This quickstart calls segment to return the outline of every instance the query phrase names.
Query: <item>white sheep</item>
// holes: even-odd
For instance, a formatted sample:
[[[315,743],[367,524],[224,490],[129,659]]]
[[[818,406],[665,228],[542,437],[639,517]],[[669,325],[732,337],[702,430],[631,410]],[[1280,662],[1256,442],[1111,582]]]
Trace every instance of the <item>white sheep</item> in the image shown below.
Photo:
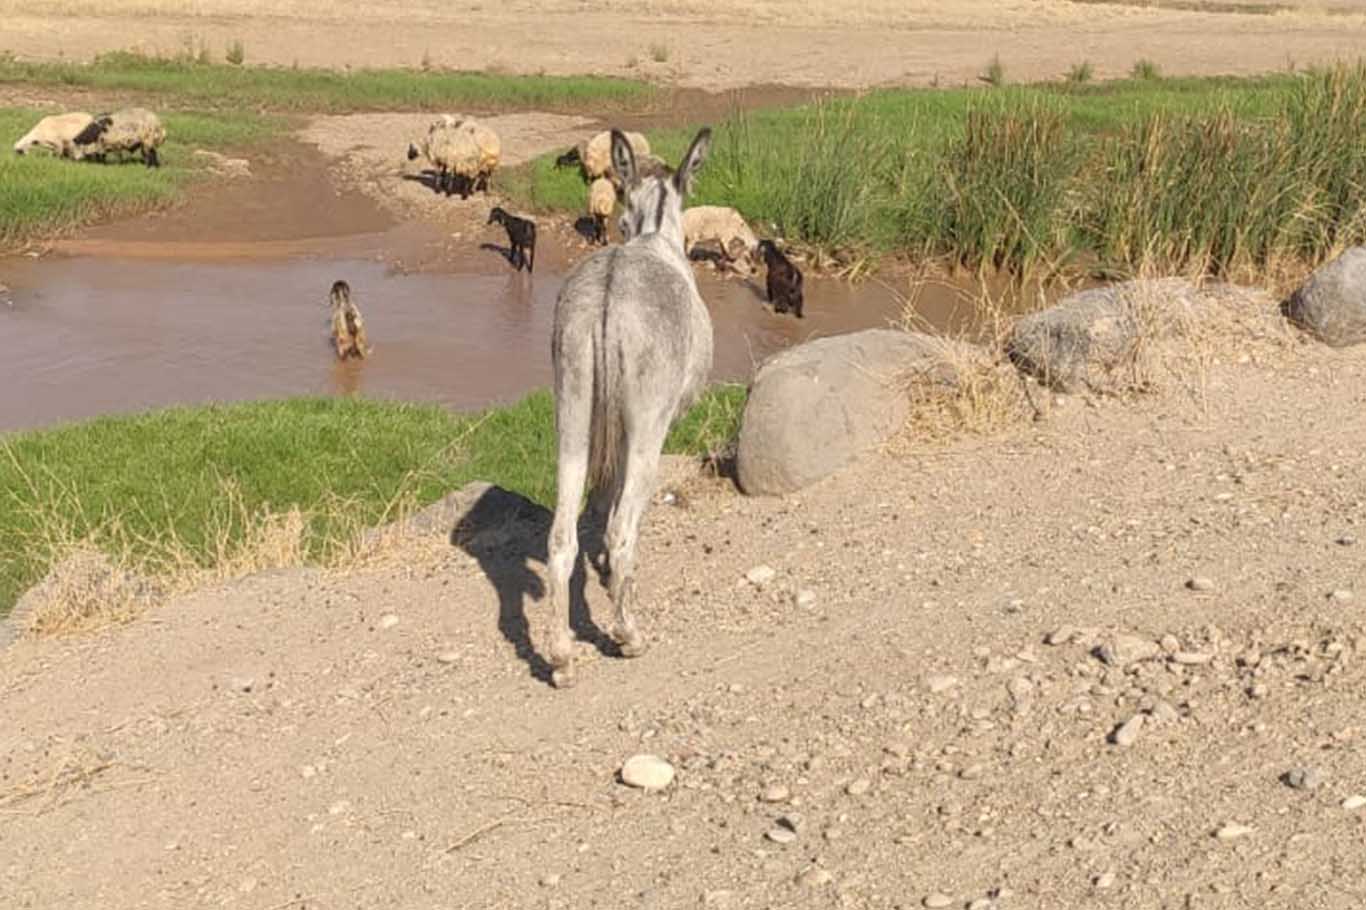
[[[74,140],[95,120],[90,114],[83,112],[71,112],[44,117],[27,133],[14,144],[13,149],[16,154],[23,155],[35,147],[45,148],[62,157],[70,158],[75,156]]]
[[[139,152],[147,167],[159,167],[157,149],[166,138],[166,131],[157,115],[147,109],[134,107],[97,116],[73,141],[75,148],[74,157],[103,161],[110,152]]]
[[[750,262],[757,251],[758,240],[741,215],[734,208],[719,206],[695,206],[683,210],[683,224],[685,252],[690,252],[695,245],[702,242],[715,242],[728,260],[734,262],[743,258]]]
[[[592,182],[589,188],[588,209],[593,221],[593,242],[603,245],[607,244],[607,231],[606,224],[615,207],[617,199],[617,189],[608,177],[599,177]]]
[[[437,168],[437,189],[449,195],[458,189],[464,199],[472,192],[480,189],[487,191],[489,177],[498,166],[501,152],[500,139],[491,128],[473,119],[465,119],[455,115],[444,115],[430,124],[427,135],[418,143],[409,143],[408,160],[415,160],[420,154]]]
[[[585,178],[590,181],[606,176],[616,181],[611,162],[611,131],[603,131],[576,146],[578,157]],[[643,134],[636,132],[625,132],[624,134],[637,159],[652,158],[649,143]]]

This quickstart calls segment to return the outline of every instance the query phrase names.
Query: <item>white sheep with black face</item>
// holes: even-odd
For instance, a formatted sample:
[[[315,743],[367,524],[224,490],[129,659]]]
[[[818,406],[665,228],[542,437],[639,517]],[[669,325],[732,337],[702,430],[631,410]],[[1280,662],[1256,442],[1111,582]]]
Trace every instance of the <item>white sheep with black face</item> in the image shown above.
[[[13,151],[19,155],[24,155],[36,148],[43,148],[62,157],[69,158],[75,157],[75,149],[74,140],[91,125],[94,119],[90,114],[83,112],[70,112],[44,117],[28,132],[13,144]]]
[[[758,239],[739,212],[730,207],[718,206],[694,206],[684,210],[682,215],[685,249],[689,254],[698,243],[711,242],[717,244],[722,254],[732,263],[741,263],[751,267],[758,249]]]
[[[73,157],[104,161],[110,153],[139,153],[146,167],[158,167],[160,162],[157,150],[166,138],[166,130],[156,114],[144,108],[133,107],[99,115],[73,140],[75,148]]]

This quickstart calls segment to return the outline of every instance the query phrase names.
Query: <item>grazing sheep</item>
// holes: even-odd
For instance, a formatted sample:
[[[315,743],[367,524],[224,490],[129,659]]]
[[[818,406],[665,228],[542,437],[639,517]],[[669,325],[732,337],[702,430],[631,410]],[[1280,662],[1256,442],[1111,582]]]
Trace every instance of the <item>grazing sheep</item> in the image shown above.
[[[616,616],[610,633],[626,658],[641,655],[647,646],[632,613],[636,597],[635,552],[641,521],[653,493],[662,447],[671,424],[696,400],[712,367],[713,329],[683,249],[681,203],[706,155],[711,133],[703,128],[694,139],[675,175],[669,179],[639,177],[629,140],[617,130],[612,133],[612,163],[625,188],[626,243],[593,253],[567,276],[556,301],[552,337],[557,444],[557,502],[548,542],[548,657],[556,687],[573,685],[573,640],[569,625],[570,578],[579,554],[576,526],[585,485],[590,486],[589,509],[606,517],[606,576]]]
[[[519,272],[524,265],[530,274],[534,265],[536,236],[536,227],[533,221],[512,215],[500,207],[494,207],[489,214],[488,224],[502,223],[506,231],[510,244],[509,259]]]
[[[501,146],[498,136],[492,129],[472,119],[460,119],[452,115],[444,115],[430,125],[427,135],[418,143],[410,143],[407,158],[412,161],[420,155],[437,168],[437,191],[450,195],[457,190],[466,199],[472,192],[483,189],[487,193],[488,179],[500,162]]]
[[[584,178],[589,181],[605,176],[619,182],[613,170],[613,162],[611,150],[611,132],[604,131],[577,145],[576,150]],[[626,132],[625,135],[638,162],[647,156],[651,156],[649,143],[645,136],[636,132]]]
[[[742,259],[748,261],[754,254],[758,245],[758,240],[740,214],[734,208],[718,206],[696,206],[684,210],[682,219],[685,247],[689,253],[697,243],[716,242],[727,259],[733,263]]]
[[[45,148],[64,158],[71,158],[75,156],[74,140],[95,120],[90,114],[83,112],[71,112],[44,117],[27,133],[14,144],[13,149],[16,154],[23,155],[35,147]]]
[[[336,280],[330,290],[331,320],[331,332],[337,356],[341,361],[352,357],[363,359],[371,353],[361,315],[352,299],[349,284],[343,280]]]
[[[144,164],[149,167],[158,167],[160,163],[157,149],[166,138],[166,131],[156,114],[143,108],[127,108],[112,113],[99,115],[79,134],[72,140],[75,147],[75,157],[93,159],[103,161],[108,154],[114,152],[140,153]]]
[[[588,205],[594,228],[592,241],[600,245],[607,245],[607,220],[611,215],[616,205],[617,195],[616,187],[608,177],[599,177],[593,181],[589,188]]]
[[[765,239],[758,244],[758,252],[763,258],[767,268],[766,285],[767,293],[776,313],[792,312],[798,318],[803,318],[803,277],[800,271],[775,245],[771,240]]]

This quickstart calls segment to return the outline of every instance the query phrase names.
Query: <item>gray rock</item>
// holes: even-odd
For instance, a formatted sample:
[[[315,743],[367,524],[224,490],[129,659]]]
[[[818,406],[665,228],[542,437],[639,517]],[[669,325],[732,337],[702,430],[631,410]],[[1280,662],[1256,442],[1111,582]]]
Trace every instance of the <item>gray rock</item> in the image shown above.
[[[1145,715],[1137,714],[1130,718],[1114,730],[1111,735],[1111,740],[1114,745],[1124,748],[1132,746],[1137,740],[1143,728]]]
[[[1193,592],[1202,593],[1209,593],[1214,591],[1216,586],[1213,580],[1203,576],[1194,576],[1186,582],[1186,587]]]
[[[1317,269],[1302,286],[1293,293],[1283,306],[1283,311],[1290,321],[1330,346],[1342,347],[1366,342],[1366,247],[1358,246],[1346,250],[1342,255]]]
[[[947,895],[940,893],[933,893],[924,898],[923,905],[932,910],[938,910],[949,907],[953,904],[953,899]]]
[[[1169,336],[1193,316],[1200,304],[1199,292],[1188,280],[1174,279],[1132,281],[1075,293],[1048,309],[1022,317],[1014,325],[1006,341],[1006,353],[1018,369],[1058,391],[1071,392],[1106,386],[1111,375],[1134,362],[1146,340]]]
[[[629,786],[647,790],[657,790],[665,788],[673,781],[675,773],[674,768],[665,760],[655,755],[647,754],[639,754],[627,759],[620,772],[622,781]]]
[[[1308,791],[1314,790],[1321,786],[1324,781],[1324,775],[1319,769],[1311,767],[1307,768],[1297,767],[1287,772],[1283,777],[1284,782],[1293,789]]]
[[[765,837],[770,841],[782,845],[791,844],[797,840],[798,836],[796,832],[786,827],[776,827],[767,831]]]
[[[1102,642],[1095,650],[1096,657],[1109,666],[1122,667],[1136,662],[1155,659],[1163,653],[1159,644],[1151,640],[1124,634],[1118,634]]]
[[[837,471],[886,440],[903,426],[910,412],[906,377],[914,371],[951,386],[957,374],[951,362],[981,353],[968,345],[897,330],[876,329],[814,340],[773,355],[760,366],[751,385],[740,428],[736,466],[740,487],[748,495],[781,495],[801,489]]]

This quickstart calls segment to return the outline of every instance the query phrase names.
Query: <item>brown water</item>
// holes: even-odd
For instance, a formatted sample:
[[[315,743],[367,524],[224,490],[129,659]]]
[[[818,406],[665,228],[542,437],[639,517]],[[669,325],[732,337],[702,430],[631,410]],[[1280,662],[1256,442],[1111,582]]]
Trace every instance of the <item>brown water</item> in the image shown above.
[[[376,250],[395,245],[386,234],[310,241],[192,244],[105,242],[92,247],[67,246],[100,252],[0,262],[14,303],[0,306],[0,334],[6,354],[0,361],[0,432],[161,406],[313,394],[344,394],[432,402],[466,410],[510,401],[551,382],[549,339],[554,299],[561,283],[565,256],[552,249],[534,278],[512,272],[494,252],[472,261],[463,271],[404,274],[384,266]],[[857,285],[811,277],[807,286],[806,319],[775,315],[766,307],[761,288],[747,281],[714,278],[703,271],[698,280],[714,320],[716,347],[714,379],[746,380],[757,363],[772,352],[813,337],[888,325],[901,311],[890,289],[874,281]],[[368,361],[339,364],[328,347],[326,291],[338,277],[351,283],[376,350]]]

